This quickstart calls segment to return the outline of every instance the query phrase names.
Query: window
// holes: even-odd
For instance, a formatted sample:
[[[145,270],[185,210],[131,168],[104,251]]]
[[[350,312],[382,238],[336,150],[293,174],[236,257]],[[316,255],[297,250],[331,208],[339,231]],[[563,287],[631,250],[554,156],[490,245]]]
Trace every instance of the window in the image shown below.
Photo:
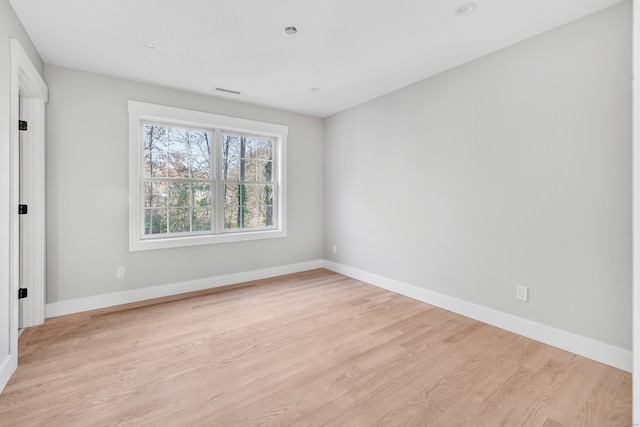
[[[129,101],[130,131],[130,250],[134,251],[278,237],[286,237],[286,140],[288,128],[284,126],[133,101]]]

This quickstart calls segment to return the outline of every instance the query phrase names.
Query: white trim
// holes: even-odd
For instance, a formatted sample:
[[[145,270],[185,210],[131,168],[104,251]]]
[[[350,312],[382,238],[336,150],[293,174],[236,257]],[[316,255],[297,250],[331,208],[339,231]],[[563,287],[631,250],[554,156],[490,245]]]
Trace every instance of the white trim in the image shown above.
[[[142,120],[168,122],[179,125],[190,126],[197,128],[220,127],[232,132],[247,133],[248,129],[251,134],[269,136],[288,135],[288,126],[210,113],[143,102],[130,100],[128,102],[128,110],[129,114],[139,116]]]
[[[436,306],[579,355],[630,372],[632,368],[632,355],[631,351],[575,334],[435,292],[429,291],[419,287],[326,260],[314,260],[312,261],[269,268],[168,284],[145,288],[57,302],[45,305],[47,317],[53,317],[184,293],[213,288],[311,270],[318,268],[324,268],[399,294]]]
[[[632,319],[633,362],[632,391],[632,417],[634,425],[640,424],[640,85],[634,77],[633,81],[632,98],[632,168],[633,207],[632,224],[633,229],[632,262],[633,279],[632,290]],[[633,34],[632,38],[633,76],[640,74],[640,8],[638,2],[634,0],[632,5],[633,9],[632,28]]]
[[[5,357],[0,364],[0,391],[2,391],[10,379],[13,372],[14,371],[13,366],[14,365],[13,360],[13,356],[10,354]]]
[[[10,43],[12,70],[19,74],[18,84],[19,86],[19,93],[22,97],[41,99],[46,103],[48,102],[48,88],[46,84],[20,44],[17,39],[11,39]]]
[[[46,305],[46,313],[48,318],[102,308],[141,301],[183,293],[208,289],[295,273],[306,271],[323,267],[324,260],[315,260],[306,262],[244,272],[211,277],[132,290],[89,297],[51,303]]]
[[[9,207],[9,294],[8,296],[9,314],[8,332],[11,373],[17,369],[18,359],[18,336],[19,314],[18,295],[20,262],[19,251],[19,222],[17,209],[19,190],[19,138],[18,121],[20,117],[20,97],[27,99],[39,99],[44,107],[48,99],[48,89],[40,75],[17,40],[10,39],[10,60],[11,64],[10,87],[10,138]],[[36,137],[44,138],[44,115],[35,118],[43,120],[43,123],[32,122]],[[44,277],[45,271],[44,258],[41,265],[30,265],[26,267],[34,270],[34,277]],[[33,318],[43,318],[44,305],[38,307],[34,303],[32,312]],[[35,188],[36,194],[35,199],[44,200],[44,188]],[[44,234],[41,240],[32,243],[42,244],[43,248],[38,248],[36,252],[44,251]],[[32,106],[28,101],[27,109]]]
[[[287,237],[287,148],[288,126],[214,114],[129,100],[128,104],[129,122],[129,252],[138,251],[253,240]],[[144,214],[141,204],[140,170],[142,163],[142,148],[140,144],[140,124],[145,121],[166,123],[193,128],[214,130],[217,137],[219,129],[236,133],[269,137],[276,140],[276,151],[274,161],[277,176],[275,184],[277,228],[272,229],[180,236],[164,236],[156,238],[143,238],[142,221]],[[214,215],[218,221],[219,201],[214,201]]]
[[[631,351],[568,332],[485,307],[388,278],[330,261],[324,261],[324,267],[330,270],[368,283],[373,285],[453,312],[550,345],[629,372],[632,368],[632,355]]]

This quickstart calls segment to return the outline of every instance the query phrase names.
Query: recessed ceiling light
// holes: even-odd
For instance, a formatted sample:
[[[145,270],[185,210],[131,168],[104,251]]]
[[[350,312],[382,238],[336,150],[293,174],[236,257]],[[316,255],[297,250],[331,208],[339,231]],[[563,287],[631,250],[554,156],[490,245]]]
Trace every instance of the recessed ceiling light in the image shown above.
[[[286,27],[284,30],[286,34],[293,35],[297,33],[299,31],[293,26],[289,26],[291,27]]]
[[[322,92],[322,90],[323,89],[315,87],[317,88],[313,88],[309,91],[311,91],[311,93],[317,94]]]
[[[158,48],[156,44],[149,42],[143,42],[139,45],[143,48],[150,51],[154,51],[158,50]]]
[[[456,10],[456,15],[460,16],[467,15],[473,12],[476,8],[477,4],[472,2],[468,2],[460,5]]]

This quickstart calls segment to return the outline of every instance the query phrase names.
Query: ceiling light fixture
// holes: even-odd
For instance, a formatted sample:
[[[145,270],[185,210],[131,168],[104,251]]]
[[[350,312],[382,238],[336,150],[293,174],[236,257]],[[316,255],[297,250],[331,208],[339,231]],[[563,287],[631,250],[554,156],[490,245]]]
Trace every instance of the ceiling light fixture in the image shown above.
[[[477,4],[472,2],[468,2],[460,5],[456,10],[456,15],[461,16],[467,15],[473,12],[476,8]]]
[[[150,51],[154,51],[158,50],[158,48],[156,44],[149,42],[143,42],[139,45],[143,48]]]
[[[286,34],[291,35],[293,35],[297,33],[299,31],[293,26],[289,26],[291,27],[286,27],[284,30]]]
[[[309,91],[311,91],[311,93],[316,94],[321,93],[323,89],[315,87],[317,88],[313,88]]]

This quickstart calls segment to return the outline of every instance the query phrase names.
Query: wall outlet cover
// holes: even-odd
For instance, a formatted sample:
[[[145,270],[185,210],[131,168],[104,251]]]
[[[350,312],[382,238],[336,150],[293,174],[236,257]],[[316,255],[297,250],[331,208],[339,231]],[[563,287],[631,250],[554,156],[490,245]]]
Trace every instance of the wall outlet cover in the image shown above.
[[[528,301],[528,289],[527,287],[518,285],[517,288],[517,294],[516,296],[518,300],[524,301]]]

